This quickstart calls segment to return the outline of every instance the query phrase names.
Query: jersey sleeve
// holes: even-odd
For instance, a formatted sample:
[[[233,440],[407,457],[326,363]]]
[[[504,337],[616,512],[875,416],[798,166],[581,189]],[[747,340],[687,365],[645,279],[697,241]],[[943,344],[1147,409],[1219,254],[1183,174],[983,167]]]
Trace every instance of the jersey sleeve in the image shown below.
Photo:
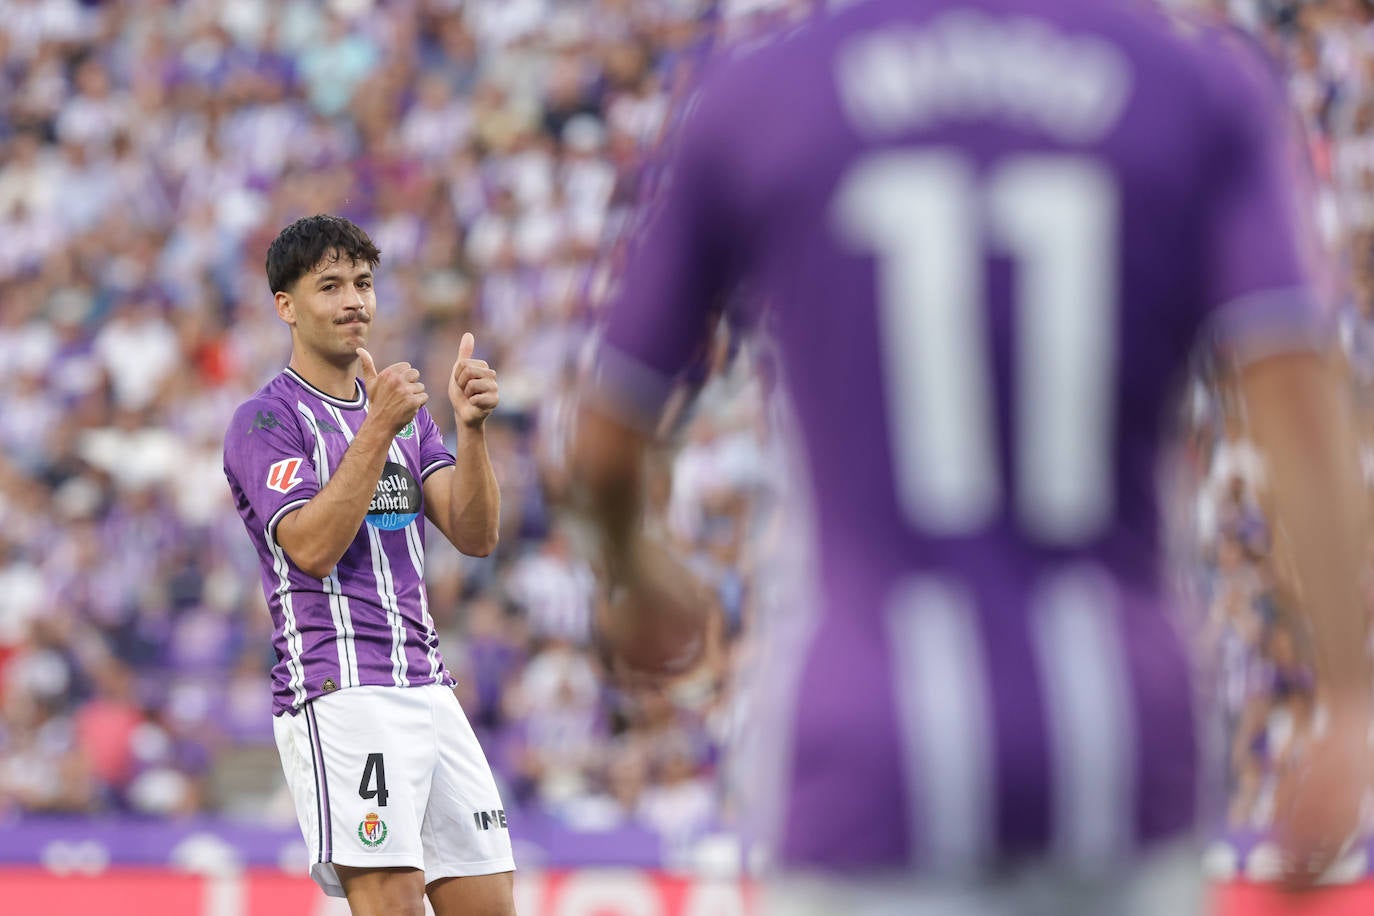
[[[632,237],[620,285],[609,306],[591,377],[592,396],[642,427],[653,427],[676,384],[705,357],[711,336],[735,277],[740,247],[733,242],[730,177],[725,158],[732,134],[728,93],[722,80],[704,82],[691,108],[668,145],[662,181],[651,199],[641,203],[640,228]]]
[[[1210,341],[1234,361],[1247,362],[1280,352],[1319,348],[1326,345],[1331,327],[1312,278],[1305,241],[1311,241],[1309,217],[1299,202],[1308,176],[1299,165],[1298,140],[1278,81],[1252,49],[1237,47],[1233,40],[1229,46],[1218,40],[1212,73],[1213,126],[1216,131],[1204,188],[1204,297],[1210,312]]]
[[[313,451],[308,447],[299,422],[282,404],[268,399],[254,399],[245,403],[236,412],[226,433],[224,449],[224,470],[236,500],[246,501],[252,513],[263,525],[269,538],[275,540],[275,528],[286,514],[306,504],[319,490],[319,480]]]
[[[421,407],[416,417],[416,421],[419,438],[421,472],[420,477],[422,482],[437,470],[455,465],[455,457],[444,441],[442,433],[432,416],[425,407]]]

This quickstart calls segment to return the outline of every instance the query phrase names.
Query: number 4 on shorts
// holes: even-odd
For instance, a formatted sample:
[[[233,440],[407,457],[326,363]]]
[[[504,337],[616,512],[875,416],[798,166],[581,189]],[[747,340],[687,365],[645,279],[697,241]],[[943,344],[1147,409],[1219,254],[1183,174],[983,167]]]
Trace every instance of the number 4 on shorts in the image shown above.
[[[375,797],[377,806],[382,807],[387,805],[388,792],[386,788],[383,753],[369,753],[366,761],[359,789],[359,796],[364,799],[371,799]],[[375,788],[369,787],[373,780],[375,772]]]

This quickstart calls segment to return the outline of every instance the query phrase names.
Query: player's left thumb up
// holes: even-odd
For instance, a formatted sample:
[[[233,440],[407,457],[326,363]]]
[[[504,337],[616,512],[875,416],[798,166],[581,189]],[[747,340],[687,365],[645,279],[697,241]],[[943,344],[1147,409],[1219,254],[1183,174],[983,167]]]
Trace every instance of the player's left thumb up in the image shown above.
[[[458,358],[460,361],[469,359],[472,355],[475,347],[475,336],[470,332],[465,332],[459,343]]]
[[[365,384],[369,386],[374,382],[378,375],[374,362],[370,354],[365,348],[359,347],[356,351],[361,363],[362,376]]]

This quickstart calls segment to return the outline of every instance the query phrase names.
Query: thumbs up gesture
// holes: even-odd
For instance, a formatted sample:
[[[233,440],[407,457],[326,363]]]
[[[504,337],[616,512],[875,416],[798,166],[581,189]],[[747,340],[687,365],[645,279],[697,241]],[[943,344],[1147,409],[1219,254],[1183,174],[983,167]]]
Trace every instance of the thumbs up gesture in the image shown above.
[[[476,343],[472,332],[466,332],[460,342],[458,355],[449,380],[448,395],[458,421],[471,428],[479,427],[496,407],[499,400],[496,373],[484,360],[471,358]]]
[[[420,373],[407,362],[399,362],[388,366],[379,372],[369,352],[360,346],[356,352],[360,360],[363,381],[367,392],[369,418],[376,417],[387,425],[394,435],[411,422],[428,399],[425,387],[420,381]]]

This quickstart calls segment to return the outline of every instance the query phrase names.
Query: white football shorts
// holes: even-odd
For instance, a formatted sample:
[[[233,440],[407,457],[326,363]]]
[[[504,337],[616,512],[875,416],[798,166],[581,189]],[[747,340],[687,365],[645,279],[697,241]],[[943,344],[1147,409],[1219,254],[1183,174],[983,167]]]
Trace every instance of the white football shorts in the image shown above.
[[[286,780],[312,861],[310,875],[329,896],[346,896],[334,866],[418,868],[424,872],[426,883],[445,877],[483,875],[515,870],[503,804],[486,758],[452,689],[439,684],[419,687],[358,686],[319,697],[295,714],[274,717],[274,730]]]

